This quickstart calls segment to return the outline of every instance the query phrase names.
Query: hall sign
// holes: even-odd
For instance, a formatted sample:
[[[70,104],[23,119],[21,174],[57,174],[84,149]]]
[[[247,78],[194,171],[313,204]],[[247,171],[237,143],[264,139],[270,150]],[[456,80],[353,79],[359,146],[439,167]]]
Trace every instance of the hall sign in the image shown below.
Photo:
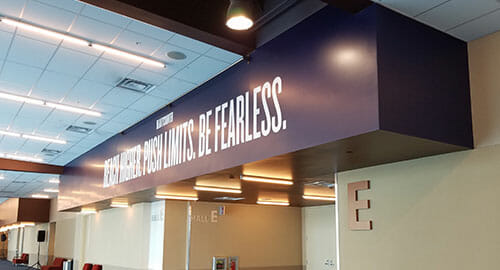
[[[82,206],[186,180],[196,181],[197,177],[228,170],[259,169],[257,162],[270,162],[270,158],[285,155],[290,163],[280,163],[279,167],[294,173],[308,171],[309,177],[396,161],[461,150],[472,147],[472,136],[467,55],[467,44],[380,6],[374,5],[358,13],[352,14],[327,6],[255,50],[250,61],[241,61],[130,128],[110,138],[65,166],[59,187],[58,210],[76,210]],[[354,220],[357,226],[368,227],[360,220]],[[345,154],[351,149],[354,154]]]
[[[279,97],[283,90],[283,79],[278,76],[271,81],[266,82],[243,94],[229,100],[199,115],[196,119],[192,118],[148,139],[142,144],[137,145],[104,161],[103,187],[108,187],[135,179],[142,176],[151,174],[186,163],[190,162],[199,157],[208,156],[218,152],[286,130],[287,123],[283,116],[283,111],[280,104]],[[194,140],[194,131],[198,133],[198,141]],[[173,114],[169,114],[169,118],[173,119]]]

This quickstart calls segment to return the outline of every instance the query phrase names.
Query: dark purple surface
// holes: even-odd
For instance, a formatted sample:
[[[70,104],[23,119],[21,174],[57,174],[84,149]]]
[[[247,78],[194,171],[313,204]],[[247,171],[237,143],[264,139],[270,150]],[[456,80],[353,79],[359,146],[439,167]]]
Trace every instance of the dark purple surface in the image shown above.
[[[60,184],[59,209],[63,210],[94,202],[209,173],[255,161],[380,129],[379,99],[377,57],[377,16],[388,16],[392,13],[378,12],[381,7],[375,5],[355,15],[327,7],[260,48],[253,54],[251,63],[241,62],[174,103],[172,107],[164,109],[122,134],[117,135],[67,165]],[[287,129],[276,134],[234,147],[167,169],[107,188],[102,188],[103,164],[105,160],[164,131],[156,131],[155,120],[174,111],[174,121],[168,128],[193,118],[197,124],[200,114],[267,81],[272,81],[276,75],[283,79],[283,92],[280,96],[280,102],[287,125]],[[448,128],[444,125],[435,127],[437,132]],[[397,92],[391,101],[398,102]],[[195,131],[195,150],[198,145]],[[438,138],[443,142],[448,142],[446,138]]]

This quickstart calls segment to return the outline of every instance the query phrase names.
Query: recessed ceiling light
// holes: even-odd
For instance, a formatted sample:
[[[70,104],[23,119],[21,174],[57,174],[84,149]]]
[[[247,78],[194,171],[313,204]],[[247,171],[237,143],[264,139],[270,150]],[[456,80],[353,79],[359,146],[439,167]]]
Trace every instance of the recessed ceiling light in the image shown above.
[[[110,205],[111,207],[116,208],[128,208],[129,206],[130,205],[126,202],[112,202]]]
[[[284,206],[288,206],[291,204],[287,201],[279,201],[263,200],[259,200],[258,199],[257,204],[263,205],[267,205]]]
[[[198,199],[198,197],[194,196],[173,195],[163,194],[156,194],[155,197],[159,199],[163,199],[180,200],[193,201],[197,201]]]
[[[80,213],[85,214],[95,214],[97,212],[96,209],[92,208],[82,208]]]
[[[56,178],[52,178],[47,182],[51,183],[58,184],[60,183],[60,180]]]
[[[47,101],[24,96],[20,96],[4,92],[0,92],[0,99],[2,99],[20,102],[24,102],[30,104],[49,107],[59,110],[77,113],[82,114],[99,117],[102,113],[95,111],[71,106],[59,103],[55,103]]]
[[[235,193],[239,194],[243,192],[242,191],[241,189],[225,188],[216,187],[204,186],[194,186],[194,189],[200,191],[209,191],[214,192],[231,193]]]
[[[0,180],[4,180],[5,179],[4,175],[0,175]]]
[[[95,49],[102,51],[108,52],[112,54],[136,61],[145,63],[151,65],[164,68],[165,64],[156,60],[131,53],[119,49],[96,43],[92,42],[88,40],[77,37],[56,31],[26,23],[4,17],[0,19],[0,21],[9,25],[15,26],[32,32],[45,35],[51,37],[68,41],[81,46],[88,46]]]
[[[332,196],[324,196],[308,195],[303,195],[303,198],[307,200],[312,200],[329,201],[336,201],[336,197]]]
[[[186,55],[183,53],[179,51],[169,51],[167,54],[168,57],[175,60],[181,60],[186,59]]]
[[[43,162],[43,159],[36,157],[25,156],[21,155],[4,153],[0,153],[0,158],[3,158],[12,159],[25,161],[36,162]]]
[[[238,201],[246,199],[242,197],[229,197],[225,196],[223,197],[218,197],[213,200],[231,201]]]
[[[60,191],[57,189],[52,189],[48,188],[43,190],[45,191],[43,192],[52,193],[57,193]]]
[[[254,182],[268,183],[272,184],[289,185],[293,185],[293,181],[284,179],[270,178],[261,177],[255,176],[241,175],[240,178],[242,180]]]
[[[48,195],[40,194],[34,194],[30,197],[35,198],[48,199],[49,197]]]

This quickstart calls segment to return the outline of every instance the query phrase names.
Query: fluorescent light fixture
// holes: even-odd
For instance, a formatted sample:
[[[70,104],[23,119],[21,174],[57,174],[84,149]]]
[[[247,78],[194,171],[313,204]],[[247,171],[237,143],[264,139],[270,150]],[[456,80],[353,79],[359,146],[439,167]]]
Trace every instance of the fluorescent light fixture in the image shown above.
[[[36,162],[43,162],[43,159],[35,157],[26,156],[18,155],[14,154],[0,153],[0,158],[3,158],[12,159],[25,161]]]
[[[47,182],[51,183],[58,184],[60,183],[60,180],[56,178],[52,178]]]
[[[30,226],[35,226],[35,222],[21,222],[22,227],[23,226],[27,226],[32,227]]]
[[[207,191],[216,192],[229,193],[233,193],[238,194],[242,193],[241,189],[223,188],[216,187],[202,186],[194,186],[194,189],[200,191]]]
[[[91,116],[96,116],[98,117],[103,115],[99,112],[87,109],[66,105],[65,104],[49,102],[44,100],[36,99],[28,97],[15,95],[10,93],[0,92],[0,99],[4,99],[19,102],[23,102],[35,105],[50,107],[59,110],[77,113],[83,114]]]
[[[282,179],[268,178],[253,176],[241,175],[240,178],[242,180],[256,182],[268,183],[272,184],[289,185],[293,185],[293,181],[289,180]]]
[[[308,195],[303,195],[303,198],[307,200],[312,200],[329,201],[335,201],[336,199],[336,197],[330,196],[324,196]]]
[[[48,195],[40,194],[34,194],[30,197],[35,198],[48,199],[49,197]]]
[[[97,44],[93,43],[91,46],[96,49],[107,52],[111,54],[119,56],[130,59],[135,61],[142,62],[158,67],[159,67],[165,68],[165,64],[164,63],[141,56],[127,52],[114,48],[104,45]]]
[[[8,131],[4,131],[0,130],[0,135],[3,135],[15,137],[20,137],[21,135],[21,134],[13,132]]]
[[[156,194],[155,197],[159,199],[163,199],[180,200],[193,201],[197,201],[198,199],[198,197],[190,196],[184,196],[174,195],[160,194]]]
[[[33,135],[26,134],[22,134],[22,136],[23,138],[35,140],[48,142],[60,144],[65,144],[68,143],[64,140],[52,138],[45,137]]]
[[[128,208],[129,206],[130,205],[126,202],[112,202],[110,206],[116,208]]]
[[[43,190],[45,191],[43,192],[52,193],[58,193],[59,191],[59,189],[54,189],[48,188]]]
[[[4,180],[5,179],[4,175],[0,175],[0,180]]]
[[[80,213],[85,214],[95,214],[97,211],[95,209],[91,208],[82,208]]]
[[[84,114],[91,116],[101,117],[99,116],[103,115],[99,112],[81,108],[71,106],[58,103],[46,102],[45,105],[56,109],[64,111],[77,113]]]
[[[0,135],[3,135],[15,137],[21,137],[23,138],[35,140],[48,142],[62,144],[66,144],[66,141],[64,140],[54,138],[50,138],[41,136],[27,134],[23,134],[15,132],[0,130]]]
[[[145,63],[151,65],[164,68],[166,67],[165,63],[160,62],[150,58],[141,56],[118,49],[110,47],[105,45],[92,42],[88,40],[77,37],[67,34],[37,26],[16,20],[8,19],[10,18],[2,17],[0,21],[9,25],[15,26],[25,30],[55,38],[60,39],[71,42],[78,45],[84,46],[88,46],[95,49],[103,51],[129,59],[136,61]]]
[[[15,26],[25,30],[52,37],[65,40],[79,45],[88,46],[89,42],[85,40],[78,38],[65,34],[54,31],[53,31],[36,26],[18,21],[9,19],[7,18],[2,18],[1,21],[9,25]]]
[[[288,206],[291,204],[287,201],[277,201],[263,200],[259,200],[258,199],[257,204],[262,205],[267,205],[284,206]]]

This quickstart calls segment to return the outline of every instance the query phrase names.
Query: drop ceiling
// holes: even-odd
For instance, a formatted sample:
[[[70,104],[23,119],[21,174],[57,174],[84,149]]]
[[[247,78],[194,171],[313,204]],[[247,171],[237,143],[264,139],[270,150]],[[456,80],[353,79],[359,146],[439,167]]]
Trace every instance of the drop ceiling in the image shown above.
[[[95,110],[102,113],[102,117],[97,117],[61,111],[46,107],[0,99],[0,129],[66,140],[66,144],[47,143],[18,137],[0,136],[0,152],[42,158],[45,164],[64,165],[111,137],[136,123],[241,60],[241,56],[179,34],[165,30],[74,0],[0,0],[0,17],[7,17],[112,46],[138,55],[147,56],[166,63],[166,68],[153,67],[109,54],[17,28],[0,23],[0,91]],[[27,197],[54,186],[46,181],[54,176],[40,174],[16,172],[0,172],[4,177],[0,182],[0,197]],[[145,94],[114,87],[125,77],[157,85],[154,89]],[[65,130],[72,125],[93,129],[89,135]],[[183,53],[186,57],[181,60],[172,59],[166,54],[173,51]],[[41,152],[45,149],[60,151],[59,154],[46,155]]]
[[[465,41],[471,41],[500,30],[500,0],[372,0],[375,2],[385,6],[438,29]]]

